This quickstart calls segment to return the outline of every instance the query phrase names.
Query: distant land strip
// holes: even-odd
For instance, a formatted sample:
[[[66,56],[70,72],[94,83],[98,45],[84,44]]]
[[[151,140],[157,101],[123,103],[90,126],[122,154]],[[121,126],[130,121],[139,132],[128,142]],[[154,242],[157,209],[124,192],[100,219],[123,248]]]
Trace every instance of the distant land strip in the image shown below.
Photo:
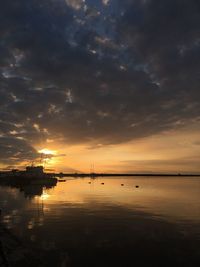
[[[56,174],[55,172],[55,176],[62,177],[95,177],[93,178],[100,177],[112,177],[117,176],[122,177],[126,176],[133,177],[139,177],[143,176],[154,177],[152,176],[161,177],[196,177],[200,177],[200,174],[184,174],[180,173],[176,174],[165,174],[159,173],[155,174],[145,173],[136,174],[132,173],[131,174],[119,173],[60,173]]]

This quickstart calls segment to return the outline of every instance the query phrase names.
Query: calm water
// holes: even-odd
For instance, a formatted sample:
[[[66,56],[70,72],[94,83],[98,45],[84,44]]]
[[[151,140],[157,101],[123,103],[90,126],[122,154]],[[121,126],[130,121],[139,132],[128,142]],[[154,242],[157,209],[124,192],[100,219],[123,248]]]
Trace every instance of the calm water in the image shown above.
[[[123,266],[200,266],[200,178],[193,178],[173,177],[167,178],[151,177],[125,178],[102,178],[93,180],[89,178],[68,180],[64,183],[58,183],[56,187],[49,189],[41,188],[36,186],[18,189],[6,187],[0,187],[0,207],[3,211],[2,219],[9,228],[27,244],[45,255],[44,260],[45,266]],[[139,188],[134,187],[139,184]]]

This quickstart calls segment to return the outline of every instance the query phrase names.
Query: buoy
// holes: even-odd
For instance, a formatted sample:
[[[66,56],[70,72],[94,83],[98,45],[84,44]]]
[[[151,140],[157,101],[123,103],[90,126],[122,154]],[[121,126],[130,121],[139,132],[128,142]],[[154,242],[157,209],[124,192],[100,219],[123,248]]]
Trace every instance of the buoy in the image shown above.
[[[91,182],[88,182],[88,184],[91,184]]]
[[[124,186],[124,184],[121,184],[121,186]]]
[[[139,188],[139,185],[134,186],[137,188]]]
[[[100,183],[103,185],[104,185],[104,183]]]

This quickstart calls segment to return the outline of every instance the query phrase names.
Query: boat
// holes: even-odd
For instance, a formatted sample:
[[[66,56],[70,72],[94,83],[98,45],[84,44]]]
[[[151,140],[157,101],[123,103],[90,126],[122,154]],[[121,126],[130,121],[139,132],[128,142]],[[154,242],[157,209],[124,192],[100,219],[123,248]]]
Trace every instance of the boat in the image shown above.
[[[44,171],[44,167],[42,166],[35,166],[31,165],[33,166],[27,166],[25,171],[14,170],[6,172],[2,175],[1,174],[0,183],[9,184],[24,184],[24,185],[28,184],[47,185],[54,185],[57,183],[57,179],[54,174],[50,173],[45,173]]]
[[[57,179],[58,182],[66,182],[66,179]]]

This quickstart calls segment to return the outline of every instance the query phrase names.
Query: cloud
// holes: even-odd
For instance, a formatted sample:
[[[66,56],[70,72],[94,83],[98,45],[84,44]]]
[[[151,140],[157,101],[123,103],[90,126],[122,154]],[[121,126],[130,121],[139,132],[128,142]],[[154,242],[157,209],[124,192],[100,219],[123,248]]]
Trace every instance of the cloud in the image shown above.
[[[85,1],[86,0],[65,0],[68,6],[72,7],[73,9],[78,10],[84,5]]]
[[[2,37],[0,44],[0,97],[1,151],[5,151],[6,144],[12,143],[12,152],[6,153],[1,152],[2,161],[11,160],[11,153],[15,153],[23,147],[24,152],[20,154],[22,159],[31,158],[31,153],[35,154],[33,146],[48,139],[52,139],[68,143],[116,144],[152,135],[168,130],[179,128],[192,122],[199,125],[200,117],[199,90],[200,82],[199,78],[200,52],[199,30],[200,22],[200,5],[196,0],[186,1],[152,1],[85,1],[85,10],[80,9],[83,1],[47,0],[41,2],[33,1],[17,0],[2,3],[0,14],[1,18],[0,33]]]
[[[0,137],[0,162],[4,164],[12,164],[19,163],[23,161],[28,161],[36,159],[38,155],[37,151],[34,149],[29,145],[25,141],[14,138],[2,137]]]
[[[165,159],[161,160],[157,159],[153,160],[137,160],[121,161],[120,169],[124,169],[125,173],[127,170],[131,173],[135,172],[146,173],[151,173],[149,172],[156,173],[154,172],[160,173],[164,172],[165,173],[194,173],[199,173],[199,157],[196,156],[192,157],[179,157],[172,159]]]

